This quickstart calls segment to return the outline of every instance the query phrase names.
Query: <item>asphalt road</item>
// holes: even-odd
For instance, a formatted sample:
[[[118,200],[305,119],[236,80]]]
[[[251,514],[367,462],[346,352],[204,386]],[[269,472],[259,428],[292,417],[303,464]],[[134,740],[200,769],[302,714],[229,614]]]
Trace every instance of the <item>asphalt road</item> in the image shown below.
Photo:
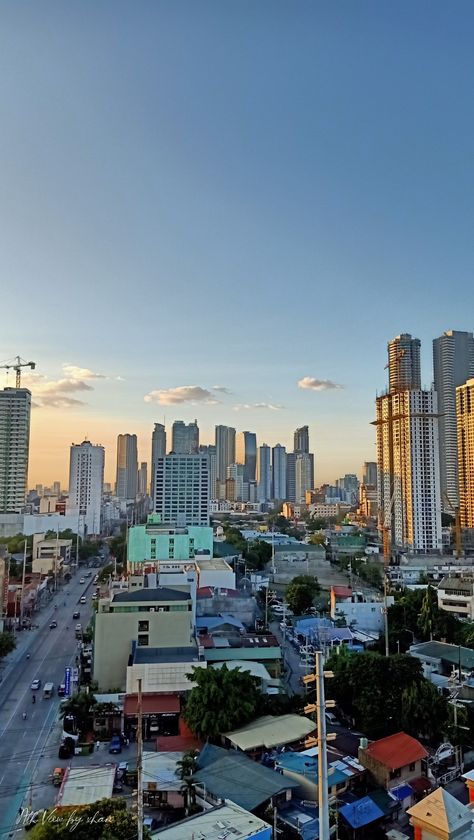
[[[75,626],[77,622],[71,616],[76,609],[81,613],[80,621],[84,628],[89,622],[92,610],[93,579],[97,570],[91,570],[93,575],[80,585],[81,571],[56,595],[37,621],[40,626],[26,648],[22,638],[22,656],[11,668],[0,686],[0,840],[15,835],[17,816],[23,802],[36,782],[35,773],[39,761],[44,752],[48,737],[57,720],[60,700],[56,695],[47,701],[42,698],[42,690],[45,682],[53,682],[56,690],[58,685],[64,681],[64,670],[66,666],[74,666],[77,653],[77,642],[75,638]],[[32,703],[31,682],[40,677],[42,685],[36,696],[36,704]],[[77,605],[82,594],[87,595],[87,604]],[[54,618],[58,623],[58,628],[50,630],[49,624]],[[27,712],[27,720],[22,719],[22,712]],[[28,650],[30,658],[25,658]]]

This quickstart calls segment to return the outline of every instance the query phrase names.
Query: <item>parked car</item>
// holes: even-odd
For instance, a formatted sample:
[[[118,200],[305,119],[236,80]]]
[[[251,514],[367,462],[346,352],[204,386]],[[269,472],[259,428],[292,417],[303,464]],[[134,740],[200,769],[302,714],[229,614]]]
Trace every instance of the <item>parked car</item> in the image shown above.
[[[57,690],[57,695],[60,697],[64,697],[65,695],[65,684],[59,684]]]
[[[84,605],[85,603],[86,605],[86,598],[85,596],[81,596],[80,601],[80,603]]]
[[[49,629],[53,629],[57,628],[58,624],[55,620],[51,622],[49,626]]]
[[[31,684],[31,687],[30,687],[32,691],[36,691],[40,689],[41,685],[41,680],[37,678],[36,679],[35,678]]]
[[[120,762],[117,768],[116,773],[116,777],[117,781],[119,781],[123,780],[124,776],[125,776],[128,769],[128,762],[124,761],[126,762]]]
[[[79,611],[75,611],[72,616],[73,620],[78,620],[80,617],[80,613]]]
[[[122,746],[121,739],[119,735],[114,735],[111,740],[109,746],[109,753],[113,754],[117,754],[122,752]]]

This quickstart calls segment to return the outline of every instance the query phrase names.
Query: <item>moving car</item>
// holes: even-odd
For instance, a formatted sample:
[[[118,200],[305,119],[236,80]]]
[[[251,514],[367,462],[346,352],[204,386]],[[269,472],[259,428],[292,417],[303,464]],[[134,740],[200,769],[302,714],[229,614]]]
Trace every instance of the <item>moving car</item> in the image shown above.
[[[85,582],[85,578],[83,577],[81,577],[79,582],[80,584],[84,584]]]
[[[54,629],[58,627],[57,620],[56,622],[55,620],[51,622],[49,626],[49,629]]]
[[[85,596],[81,596],[80,601],[81,604],[86,604],[86,598]]]
[[[75,611],[72,616],[73,620],[76,620],[80,618],[80,613],[79,611]]]
[[[48,682],[44,684],[43,695],[43,699],[49,699],[53,697],[54,695],[54,685],[52,682]]]
[[[59,697],[64,697],[65,695],[65,684],[61,684],[59,685],[58,686],[57,693]]]
[[[117,754],[122,752],[122,746],[121,739],[119,735],[114,735],[111,740],[109,746],[109,753],[113,753]]]
[[[41,685],[41,680],[37,678],[33,680],[30,687],[32,691],[36,691],[40,689]]]

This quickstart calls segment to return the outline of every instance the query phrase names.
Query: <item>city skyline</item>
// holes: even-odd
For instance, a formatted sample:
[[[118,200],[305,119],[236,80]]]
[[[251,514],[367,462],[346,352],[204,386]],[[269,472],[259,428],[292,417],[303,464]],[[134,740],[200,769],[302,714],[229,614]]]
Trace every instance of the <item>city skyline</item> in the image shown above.
[[[246,5],[244,14],[212,2],[142,3],[138,13],[124,2],[66,10],[53,0],[40,4],[8,4],[3,11],[0,50],[7,69],[0,98],[6,128],[0,145],[0,163],[4,177],[0,206],[3,240],[0,256],[4,312],[20,315],[3,319],[0,360],[19,355],[36,360],[34,402],[42,407],[32,409],[30,483],[66,479],[69,442],[87,437],[107,447],[107,479],[113,481],[115,437],[125,431],[138,434],[140,458],[149,461],[149,433],[156,421],[199,420],[203,443],[212,443],[214,424],[255,430],[259,440],[292,448],[291,433],[301,423],[310,425],[319,483],[376,457],[372,428],[374,393],[384,387],[383,360],[388,337],[409,332],[425,347],[421,384],[428,388],[433,380],[426,351],[433,338],[450,329],[472,330],[466,318],[474,300],[471,229],[474,201],[466,161],[470,160],[473,117],[469,108],[474,8],[461,1],[455,14],[441,5],[428,21],[423,4],[363,4],[302,3],[299,15],[284,1]]]

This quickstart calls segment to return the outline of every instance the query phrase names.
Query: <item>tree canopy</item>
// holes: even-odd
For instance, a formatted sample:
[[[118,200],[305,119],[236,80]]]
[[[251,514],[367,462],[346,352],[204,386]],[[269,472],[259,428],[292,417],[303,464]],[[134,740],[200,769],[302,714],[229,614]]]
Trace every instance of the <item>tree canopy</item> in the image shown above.
[[[225,665],[221,668],[195,668],[188,676],[195,684],[189,695],[184,713],[185,720],[193,731],[201,738],[215,739],[222,733],[244,725],[257,716],[260,699],[260,693],[255,679],[248,672],[237,669],[229,670]]]
[[[2,632],[4,633],[0,633],[0,659],[4,658],[11,652],[15,649],[16,645],[16,640],[13,634],[6,632]]]
[[[309,575],[301,575],[295,577],[289,585],[286,591],[286,600],[290,608],[295,615],[300,615],[310,608],[313,604],[315,596],[320,592],[320,587],[316,577]]]
[[[80,691],[61,704],[60,716],[63,720],[67,716],[72,715],[75,719],[77,728],[79,732],[84,733],[92,726],[93,712],[96,705],[95,697],[92,693],[85,691]]]
[[[128,809],[123,798],[104,799],[87,806],[64,809],[59,812],[54,810],[41,813],[37,824],[29,836],[33,840],[68,840],[72,837],[76,840],[129,840],[137,835],[137,820],[136,813]],[[148,828],[144,826],[143,836],[145,840],[149,840],[150,836]],[[22,826],[27,816],[19,814],[19,824]]]

